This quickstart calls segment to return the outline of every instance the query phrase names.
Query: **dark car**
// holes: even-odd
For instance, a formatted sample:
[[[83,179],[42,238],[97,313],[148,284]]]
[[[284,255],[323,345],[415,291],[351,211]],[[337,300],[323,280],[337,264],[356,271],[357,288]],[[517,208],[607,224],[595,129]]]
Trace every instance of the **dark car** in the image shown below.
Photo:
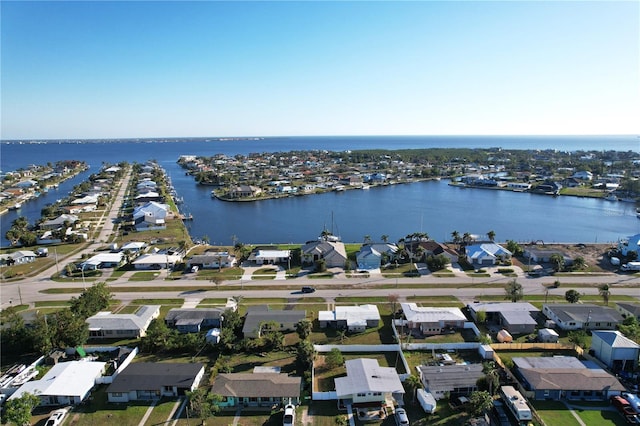
[[[301,290],[303,294],[304,293],[312,293],[316,291],[315,288],[314,288],[310,286],[303,286]]]

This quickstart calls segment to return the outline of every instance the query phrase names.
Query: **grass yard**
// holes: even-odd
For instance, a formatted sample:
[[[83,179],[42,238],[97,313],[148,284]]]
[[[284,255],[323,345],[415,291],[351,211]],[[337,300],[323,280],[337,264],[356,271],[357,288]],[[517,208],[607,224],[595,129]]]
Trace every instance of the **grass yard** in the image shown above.
[[[174,398],[171,399],[167,398],[162,398],[158,403],[153,409],[145,424],[152,425],[161,425],[165,423],[174,407],[180,402]]]
[[[623,426],[627,425],[626,421],[623,418],[617,411],[609,410],[600,410],[594,409],[588,410],[573,408],[582,420],[588,426]]]
[[[64,426],[112,426],[116,424],[123,425],[137,425],[144,415],[150,405],[150,402],[138,403],[116,404],[111,404],[107,402],[106,386],[102,386],[92,393],[92,399],[88,405],[79,407],[69,414]]]
[[[155,279],[161,275],[161,272],[156,271],[152,272],[146,271],[141,271],[139,272],[135,272],[129,279],[129,281],[151,281]],[[163,275],[166,272],[162,272]]]
[[[563,403],[556,401],[531,401],[531,402],[541,419],[548,425],[576,426],[580,426],[579,423],[566,407]]]

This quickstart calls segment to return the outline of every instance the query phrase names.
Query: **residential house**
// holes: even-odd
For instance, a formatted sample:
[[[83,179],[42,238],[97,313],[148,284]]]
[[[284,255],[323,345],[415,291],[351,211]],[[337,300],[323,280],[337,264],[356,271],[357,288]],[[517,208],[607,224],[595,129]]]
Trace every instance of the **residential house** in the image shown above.
[[[125,252],[129,251],[130,252],[134,254],[137,254],[143,252],[147,247],[147,243],[143,242],[142,242],[131,241],[124,244],[120,247],[120,251]]]
[[[486,322],[496,324],[504,328],[511,334],[527,334],[535,332],[537,321],[532,317],[541,311],[529,303],[523,302],[517,303],[472,303],[467,306],[472,317],[477,323],[477,319],[478,312],[482,311],[486,313]]]
[[[133,212],[133,219],[137,230],[163,229],[165,226],[165,221],[170,217],[168,204],[162,204],[154,201],[150,201],[143,205],[135,208]]]
[[[135,269],[142,270],[148,270],[171,269],[178,263],[182,261],[182,256],[174,252],[173,254],[157,252],[159,253],[155,253],[143,254],[131,262]]]
[[[560,357],[513,357],[515,375],[523,385],[527,397],[536,400],[608,400],[610,396],[618,395],[626,389],[615,377],[591,362],[582,362],[575,357],[564,356]]]
[[[241,198],[254,197],[260,195],[262,192],[261,188],[255,186],[249,185],[239,185],[230,189],[228,193],[229,198]]]
[[[359,358],[345,361],[347,376],[334,379],[337,397],[345,403],[351,403],[354,408],[365,407],[381,407],[385,405],[392,406],[402,400],[405,392],[396,370],[392,367],[381,367],[376,359]]]
[[[206,252],[201,255],[195,255],[188,259],[186,263],[187,270],[197,265],[201,269],[216,269],[224,267],[233,267],[236,263],[236,258],[228,252]]]
[[[38,256],[35,252],[28,250],[20,250],[12,253],[8,254],[7,262],[12,263],[16,265],[30,263],[34,262]]]
[[[326,262],[326,267],[344,267],[347,260],[346,250],[343,242],[337,241],[317,240],[319,241],[314,241],[308,242],[302,246],[301,251],[302,263],[307,265],[312,264],[322,259]]]
[[[618,242],[618,249],[623,256],[628,256],[633,253],[639,258],[638,254],[640,254],[639,250],[640,244],[640,234],[634,234],[636,235],[629,236],[623,239]]]
[[[165,316],[165,323],[168,327],[175,328],[182,333],[196,333],[213,328],[220,328],[222,325],[224,309],[218,308],[172,308]]]
[[[161,305],[143,305],[133,314],[114,314],[110,312],[102,312],[90,317],[85,321],[89,324],[90,338],[94,339],[137,338],[144,337],[149,326],[152,320],[159,317]]]
[[[200,363],[142,362],[144,363],[131,363],[121,372],[114,379],[106,390],[109,402],[118,403],[140,400],[156,400],[162,397],[171,397],[184,396],[186,392],[195,390],[204,376],[205,370],[204,364]]]
[[[459,257],[457,252],[453,249],[444,244],[431,240],[426,241],[420,241],[417,246],[421,247],[425,257],[442,255],[449,259],[450,263],[457,263]]]
[[[40,229],[45,230],[55,230],[61,228],[67,224],[70,226],[76,223],[79,219],[78,215],[68,214],[63,214],[54,219],[44,221],[39,225]]]
[[[482,267],[483,266],[493,266],[501,260],[506,260],[510,259],[512,254],[510,251],[495,243],[489,242],[490,243],[485,243],[470,245],[465,247],[465,251],[468,263]]]
[[[635,317],[640,323],[640,303],[615,302],[615,308],[625,319],[630,316]]]
[[[564,262],[564,264],[568,266],[573,264],[573,258],[560,249],[554,249],[535,246],[525,246],[523,254],[527,261],[537,263],[550,263],[552,255],[560,255]]]
[[[401,303],[401,307],[406,320],[406,324],[411,332],[420,335],[433,335],[440,334],[448,330],[463,328],[465,324],[468,320],[459,308],[451,307],[418,307],[416,303]]]
[[[252,252],[248,258],[248,260],[256,263],[257,265],[270,264],[286,263],[290,260],[291,252],[290,250],[277,250],[261,249],[257,249]]]
[[[81,265],[82,270],[95,270],[105,268],[117,268],[123,265],[126,260],[123,252],[118,252],[114,253],[108,252],[110,253],[100,253],[91,257],[85,261]]]
[[[593,178],[593,173],[589,171],[576,171],[571,177],[575,179],[586,181],[591,181]]]
[[[98,196],[96,195],[87,195],[76,199],[72,201],[71,202],[72,205],[97,205],[98,201]]]
[[[356,255],[358,270],[369,270],[380,269],[383,259],[387,262],[393,259],[399,248],[394,244],[386,243],[378,243],[374,244],[364,244]]]
[[[531,192],[544,194],[551,195],[558,195],[563,186],[558,182],[550,181],[552,180],[547,180],[532,188]]]
[[[136,203],[140,203],[155,202],[162,203],[160,202],[164,201],[164,197],[160,194],[158,192],[154,191],[146,190],[148,191],[142,192],[137,195],[134,199]]]
[[[640,346],[632,340],[623,335],[620,331],[614,330],[594,330],[592,333],[591,349],[594,356],[605,364],[614,372],[627,371],[634,371],[638,365],[638,361],[640,356]]]
[[[361,332],[368,328],[373,328],[378,327],[381,319],[377,306],[370,304],[357,306],[336,306],[333,311],[318,311],[318,317],[320,328],[326,328],[345,329],[351,332]]]
[[[214,380],[210,392],[222,396],[222,401],[217,404],[221,407],[273,407],[288,403],[299,404],[301,399],[301,390],[302,382],[301,378],[272,372],[262,373],[255,372],[253,373],[219,373]]]
[[[96,380],[104,374],[106,363],[102,362],[74,361],[56,363],[41,379],[29,381],[25,383],[16,390],[8,399],[13,399],[20,398],[23,394],[28,393],[38,396],[40,399],[40,404],[46,406],[69,405],[77,405],[84,401],[90,394],[92,389],[96,384]]]
[[[622,316],[613,308],[589,304],[545,304],[543,307],[543,312],[547,318],[555,322],[558,327],[563,330],[575,330],[582,329],[584,330],[615,329],[617,324],[623,320]]]
[[[452,398],[460,396],[466,396],[477,390],[477,380],[484,376],[482,364],[477,364],[430,365],[421,365],[417,367],[421,381],[425,390],[431,393],[436,400],[444,399],[448,394]]]
[[[302,310],[271,310],[264,306],[257,306],[255,307],[250,307],[246,315],[244,325],[242,331],[245,337],[254,338],[258,338],[267,325],[274,326],[277,331],[294,331],[297,323],[306,318],[306,311]],[[270,326],[269,330],[274,330]]]

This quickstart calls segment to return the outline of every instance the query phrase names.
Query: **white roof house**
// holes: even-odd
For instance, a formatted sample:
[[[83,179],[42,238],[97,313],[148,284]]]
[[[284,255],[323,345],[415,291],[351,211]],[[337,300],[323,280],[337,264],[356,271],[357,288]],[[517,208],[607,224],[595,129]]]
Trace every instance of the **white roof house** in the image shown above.
[[[133,261],[132,263],[136,269],[166,269],[178,263],[182,260],[181,256],[173,254],[172,255],[166,254],[155,253],[153,254],[146,254],[142,255]]]
[[[507,259],[511,257],[512,253],[508,250],[495,243],[481,243],[483,244],[471,245],[465,248],[467,259],[471,264],[484,265],[494,265],[500,257]]]
[[[321,328],[330,327],[340,329],[346,328],[350,331],[364,331],[364,329],[378,326],[381,318],[377,306],[370,304],[357,306],[336,306],[334,311],[318,311],[318,318]]]
[[[110,312],[101,312],[86,319],[89,326],[90,338],[122,338],[131,337],[135,338],[144,337],[147,329],[152,320],[159,317],[161,305],[143,305],[133,314],[114,314]]]
[[[71,202],[72,205],[78,205],[93,204],[97,204],[98,200],[98,196],[96,195],[89,195],[76,199]]]
[[[336,389],[337,398],[352,398],[353,403],[378,401],[383,402],[389,397],[395,394],[401,397],[405,392],[396,370],[392,367],[381,367],[375,359],[359,358],[346,361],[345,364],[347,373],[347,377],[339,377],[334,380]]]
[[[124,244],[120,249],[123,252],[128,250],[132,252],[138,252],[146,248],[147,247],[147,243],[143,242],[138,242],[132,241]]]
[[[410,329],[419,331],[424,334],[440,334],[446,328],[462,328],[467,319],[459,308],[451,307],[419,307],[414,303],[401,303],[402,310],[407,321],[407,325]]]
[[[252,252],[249,257],[248,260],[256,262],[258,264],[273,264],[282,262],[286,262],[290,258],[291,250],[257,250],[256,252]]]
[[[112,253],[100,253],[91,257],[82,263],[84,269],[90,270],[91,269],[97,269],[101,267],[115,267],[119,266],[124,260],[124,255],[122,252]]]
[[[168,213],[169,207],[167,204],[164,204],[153,201],[150,201],[141,206],[135,207],[133,214],[134,221],[143,218],[147,221],[147,218],[152,218],[157,221],[158,220],[164,221]]]
[[[21,386],[9,399],[19,398],[26,392],[33,394],[40,397],[42,405],[55,405],[78,404],[88,397],[92,388],[95,386],[96,379],[102,376],[105,369],[106,362],[69,361],[56,364],[39,380],[30,381]]]

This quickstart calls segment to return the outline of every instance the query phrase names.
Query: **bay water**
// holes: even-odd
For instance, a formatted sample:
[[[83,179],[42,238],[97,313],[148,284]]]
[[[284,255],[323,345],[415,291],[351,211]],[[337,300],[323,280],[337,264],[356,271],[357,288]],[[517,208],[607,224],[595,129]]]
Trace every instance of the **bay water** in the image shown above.
[[[184,198],[183,212],[193,214],[194,221],[185,222],[193,239],[206,237],[214,244],[230,244],[234,238],[246,244],[301,243],[316,238],[324,228],[331,230],[346,242],[362,242],[366,235],[378,242],[384,234],[393,242],[412,232],[425,232],[438,241],[449,240],[453,231],[485,236],[488,231],[495,231],[497,241],[515,240],[521,242],[536,240],[550,242],[610,242],[640,232],[640,220],[636,217],[635,204],[566,196],[554,197],[525,193],[452,187],[446,180],[405,184],[253,202],[223,202],[210,197],[211,187],[200,186],[175,163],[181,155],[211,156],[219,153],[230,155],[258,152],[279,152],[322,149],[337,151],[364,149],[459,148],[552,149],[566,151],[593,150],[640,151],[638,136],[584,137],[478,137],[465,136],[435,137],[293,137],[223,140],[199,138],[80,142],[76,141],[50,141],[39,143],[0,143],[0,168],[4,172],[28,166],[68,159],[86,161],[91,168],[37,199],[24,203],[21,210],[0,215],[2,246],[9,245],[3,235],[16,217],[25,215],[31,224],[38,219],[43,206],[67,195],[72,188],[107,163],[156,161],[166,170],[179,196]]]

